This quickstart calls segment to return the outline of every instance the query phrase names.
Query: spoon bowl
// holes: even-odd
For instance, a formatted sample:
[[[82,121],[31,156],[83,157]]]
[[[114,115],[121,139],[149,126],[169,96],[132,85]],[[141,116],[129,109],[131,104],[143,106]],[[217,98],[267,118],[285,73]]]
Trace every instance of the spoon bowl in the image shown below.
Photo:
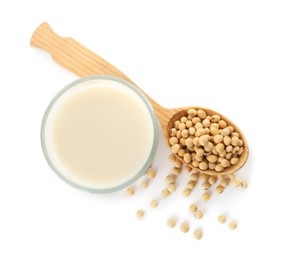
[[[244,151],[239,158],[238,164],[232,165],[226,168],[221,172],[216,172],[218,171],[207,169],[209,170],[202,170],[198,169],[199,173],[204,173],[210,175],[225,175],[229,174],[234,173],[244,166],[248,158],[249,153],[249,149],[248,144],[244,135],[240,129],[230,120],[218,112],[214,111],[214,110],[202,107],[197,107],[193,106],[195,107],[184,107],[176,109],[173,109],[173,111],[170,119],[166,124],[161,127],[166,126],[163,130],[167,144],[170,146],[169,141],[171,127],[172,129],[175,121],[180,120],[180,118],[187,115],[187,110],[193,108],[197,110],[201,109],[205,111],[207,115],[212,116],[217,114],[221,116],[221,118],[225,121],[230,125],[234,127],[235,131],[236,132],[240,135],[240,139],[243,140],[244,144],[243,145]],[[184,162],[183,158],[179,156],[176,154],[177,158],[187,165],[188,165],[192,168],[195,168],[190,164],[188,164]]]
[[[191,108],[202,109],[210,116],[217,114],[230,125],[234,127],[235,131],[240,134],[240,138],[244,143],[244,151],[240,157],[238,163],[225,168],[221,173],[213,170],[202,170],[198,169],[199,172],[211,175],[225,175],[233,173],[240,169],[247,161],[249,153],[248,145],[245,137],[240,129],[232,122],[224,116],[217,112],[210,109],[194,106],[170,109],[162,107],[137,86],[123,73],[111,64],[70,37],[64,38],[57,35],[45,21],[34,32],[31,39],[31,46],[44,49],[51,54],[55,62],[81,77],[84,77],[92,75],[110,75],[125,79],[140,89],[147,97],[154,109],[163,131],[167,143],[169,147],[170,130],[173,126],[174,122],[186,114],[187,110]],[[182,158],[177,155],[180,160],[184,162]],[[193,165],[187,164],[191,167]]]

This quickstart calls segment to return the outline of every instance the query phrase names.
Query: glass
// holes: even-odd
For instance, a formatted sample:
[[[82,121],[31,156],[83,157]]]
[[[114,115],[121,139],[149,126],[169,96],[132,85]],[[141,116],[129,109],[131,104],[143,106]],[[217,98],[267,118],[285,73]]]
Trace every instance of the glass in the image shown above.
[[[55,173],[64,181],[74,187],[82,190],[94,193],[108,193],[117,191],[122,189],[132,184],[146,172],[152,163],[157,149],[159,136],[159,127],[158,122],[153,109],[150,103],[143,93],[135,86],[129,82],[120,78],[112,76],[106,75],[95,75],[76,80],[68,85],[55,95],[45,112],[42,122],[41,129],[41,143],[43,152],[48,164]],[[121,83],[125,86],[132,90],[143,102],[146,106],[151,117],[153,125],[154,132],[154,136],[152,148],[148,157],[145,163],[137,174],[125,182],[113,187],[101,189],[99,188],[92,188],[85,186],[83,186],[69,179],[57,169],[51,159],[48,151],[46,146],[45,135],[45,129],[47,120],[50,113],[57,100],[67,91],[78,84],[92,79],[103,79],[115,81]]]

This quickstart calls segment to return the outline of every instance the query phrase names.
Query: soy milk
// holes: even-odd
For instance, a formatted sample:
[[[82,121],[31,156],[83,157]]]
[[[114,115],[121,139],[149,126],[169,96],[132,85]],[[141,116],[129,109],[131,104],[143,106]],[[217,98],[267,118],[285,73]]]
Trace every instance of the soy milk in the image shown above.
[[[63,93],[53,100],[44,117],[42,137],[43,141],[43,149],[48,162],[63,179],[77,186],[82,186],[91,189],[107,189],[121,185],[133,179],[144,167],[148,168],[147,162],[153,148],[155,131],[153,119],[146,103],[131,89],[122,83],[106,78],[92,78],[67,88]]]

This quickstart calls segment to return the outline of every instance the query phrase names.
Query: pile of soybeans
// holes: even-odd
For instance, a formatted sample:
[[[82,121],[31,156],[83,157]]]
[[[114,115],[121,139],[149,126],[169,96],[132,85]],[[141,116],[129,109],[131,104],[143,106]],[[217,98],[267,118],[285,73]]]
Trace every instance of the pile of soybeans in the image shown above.
[[[188,205],[188,213],[193,215],[196,219],[201,219],[205,216],[202,208],[204,203],[212,198],[213,193],[220,194],[231,184],[234,187],[248,188],[248,182],[245,180],[241,180],[233,173],[224,175],[222,171],[227,168],[238,163],[240,157],[244,151],[244,143],[237,131],[217,114],[211,115],[207,115],[205,111],[201,109],[197,110],[192,108],[188,110],[180,119],[175,121],[170,131],[169,143],[171,146],[172,153],[169,157],[169,161],[174,164],[169,174],[164,177],[165,188],[161,190],[157,198],[154,197],[149,203],[150,208],[154,209],[158,207],[162,199],[166,199],[179,188],[177,180],[184,171],[189,176],[186,185],[182,191],[183,197],[189,197],[196,187],[202,190],[200,197],[196,199],[194,203]],[[179,221],[175,217],[171,217],[166,220],[166,225],[170,228],[175,228],[178,224],[180,231],[187,234],[191,229],[188,221]],[[138,185],[140,189],[147,189],[151,181],[157,177],[157,173],[154,169],[150,168]],[[193,229],[192,234],[196,240],[200,240],[203,236],[203,228],[198,226]],[[215,217],[219,223],[224,224],[227,220],[227,216],[223,213]],[[127,192],[128,196],[133,196],[136,192],[136,185],[127,188]],[[138,219],[145,218],[145,209],[139,209],[136,213]],[[237,228],[237,222],[232,219],[228,224],[228,228],[232,230]],[[205,172],[214,173],[212,175]],[[202,204],[200,208],[199,202]]]

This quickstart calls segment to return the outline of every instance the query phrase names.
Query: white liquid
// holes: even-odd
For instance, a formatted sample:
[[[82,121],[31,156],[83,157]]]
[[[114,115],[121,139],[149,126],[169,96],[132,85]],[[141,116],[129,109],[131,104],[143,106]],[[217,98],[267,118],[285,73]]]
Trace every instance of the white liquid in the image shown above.
[[[111,188],[126,182],[138,174],[147,161],[152,149],[154,137],[154,128],[152,119],[147,107],[137,94],[121,83],[105,79],[93,79],[79,84],[63,93],[54,104],[48,116],[44,134],[46,146],[50,160],[57,170],[67,179],[79,185],[97,189]]]

